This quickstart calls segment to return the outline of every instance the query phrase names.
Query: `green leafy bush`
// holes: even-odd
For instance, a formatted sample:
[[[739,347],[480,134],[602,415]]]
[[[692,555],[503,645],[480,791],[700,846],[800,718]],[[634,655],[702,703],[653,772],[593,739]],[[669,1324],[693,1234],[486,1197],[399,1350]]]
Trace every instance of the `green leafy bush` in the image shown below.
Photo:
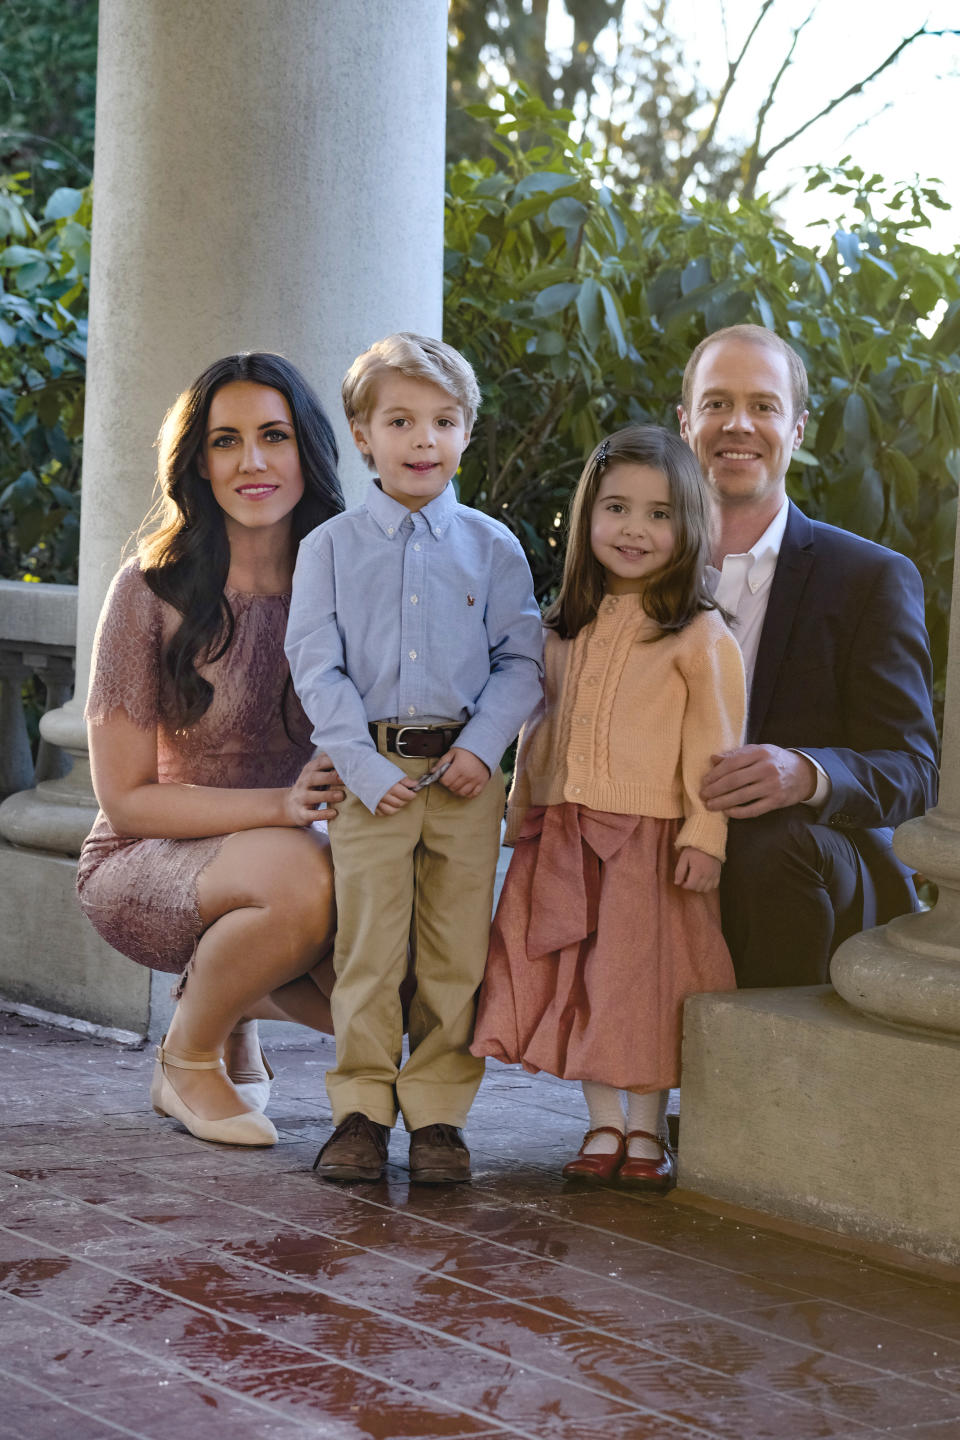
[[[944,204],[931,187],[894,187],[849,165],[812,174],[809,185],[848,194],[852,219],[814,248],[799,243],[780,227],[763,201],[681,203],[663,191],[616,195],[601,182],[588,146],[569,139],[569,112],[552,112],[537,98],[500,92],[505,110],[479,105],[470,112],[488,126],[499,160],[462,161],[447,171],[444,335],[475,363],[486,400],[460,476],[461,498],[506,520],[526,545],[541,596],[556,586],[561,561],[563,512],[586,453],[605,431],[635,420],[675,425],[683,366],[693,346],[709,331],[746,320],[766,325],[790,340],[807,363],[811,384],[811,422],[788,477],[789,492],[807,513],[899,549],[915,560],[927,586],[928,620],[939,679],[945,666],[960,453],[960,253],[933,255],[916,243],[930,207]]]
[[[0,184],[0,532],[0,577],[67,582],[76,578],[79,525],[79,490],[86,340],[91,204],[90,189],[59,188],[46,201],[42,223],[33,218],[18,176]]]
[[[930,185],[895,187],[850,165],[812,173],[809,184],[847,195],[851,214],[845,229],[825,231],[822,245],[803,245],[783,230],[764,201],[681,203],[661,189],[618,194],[604,184],[587,143],[573,143],[567,131],[572,118],[523,92],[499,94],[503,108],[473,106],[498,159],[465,160],[448,168],[446,201],[445,336],[474,361],[485,400],[460,476],[461,498],[507,521],[529,551],[539,595],[548,596],[559,578],[565,507],[585,455],[603,432],[636,419],[674,425],[683,364],[700,337],[723,325],[751,319],[787,336],[808,363],[812,418],[787,480],[790,493],[808,513],[898,548],[915,560],[926,582],[928,623],[940,682],[945,665],[960,449],[960,251],[936,256],[918,244],[930,207],[944,204]],[[91,192],[61,189],[53,194],[38,223],[16,178],[0,191],[0,574],[52,580],[75,580]]]

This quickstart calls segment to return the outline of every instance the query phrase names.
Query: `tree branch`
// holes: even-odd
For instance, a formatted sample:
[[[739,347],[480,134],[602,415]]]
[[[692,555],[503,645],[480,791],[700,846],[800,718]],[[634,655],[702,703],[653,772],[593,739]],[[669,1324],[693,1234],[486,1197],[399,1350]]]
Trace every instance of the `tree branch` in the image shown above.
[[[960,30],[954,29],[935,31],[928,30],[924,25],[903,39],[887,57],[868,75],[832,100],[813,116],[768,150],[762,157],[758,157],[757,174],[761,173],[775,154],[790,144],[813,125],[830,113],[845,101],[862,92],[866,86],[895,62],[904,50],[922,36],[939,36],[960,34]]]
[[[10,140],[29,141],[39,146],[48,146],[60,151],[67,156],[88,176],[92,176],[92,169],[67,147],[61,143],[48,137],[30,132],[0,129],[0,140]]]
[[[843,141],[844,149],[848,143],[859,131],[870,125],[882,115],[891,109],[894,103],[891,99],[881,105],[879,109],[875,111],[870,115],[857,122],[846,134]]]
[[[724,55],[729,68],[730,60],[730,45],[726,6],[723,0],[719,0],[719,5],[722,31],[724,40]]]
[[[737,56],[728,63],[728,73],[715,102],[712,116],[706,130],[702,132],[694,149],[677,167],[678,181],[681,188],[696,166],[707,152],[714,138],[722,110],[736,79],[739,68],[767,12],[772,8],[776,0],[763,0],[760,10]]]
[[[793,31],[793,37],[784,59],[772,81],[767,94],[758,112],[757,121],[753,142],[747,153],[749,160],[743,192],[748,198],[752,198],[760,169],[758,164],[761,136],[768,113],[775,99],[776,94],[783,77],[790,66],[802,31],[811,21],[818,7],[815,2],[804,19]]]

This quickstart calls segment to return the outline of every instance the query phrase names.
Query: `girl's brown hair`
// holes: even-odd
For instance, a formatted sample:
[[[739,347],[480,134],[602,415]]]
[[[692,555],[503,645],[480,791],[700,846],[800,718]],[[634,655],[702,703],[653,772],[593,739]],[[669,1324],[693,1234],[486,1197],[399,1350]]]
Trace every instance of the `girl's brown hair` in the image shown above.
[[[664,428],[637,424],[616,432],[595,448],[588,458],[571,501],[566,555],[559,594],[544,616],[544,623],[565,639],[572,638],[595,618],[605,592],[604,570],[592,552],[591,527],[593,509],[605,472],[617,465],[642,465],[661,472],[668,481],[675,542],[671,560],[646,584],[641,597],[644,610],[660,627],[654,640],[683,629],[701,610],[720,609],[705,587],[704,570],[709,557],[710,504],[698,462],[687,444]]]

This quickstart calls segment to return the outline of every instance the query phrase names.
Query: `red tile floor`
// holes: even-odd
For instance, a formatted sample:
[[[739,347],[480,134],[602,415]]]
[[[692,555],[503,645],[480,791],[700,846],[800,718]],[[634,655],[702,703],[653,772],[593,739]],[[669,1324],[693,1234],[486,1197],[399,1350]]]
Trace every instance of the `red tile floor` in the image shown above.
[[[569,1440],[824,1440],[828,1437],[960,1437],[960,1288],[948,1280],[713,1214],[684,1197],[644,1198],[610,1189],[571,1189],[558,1178],[559,1166],[580,1140],[584,1112],[574,1087],[492,1064],[468,1127],[476,1175],[471,1187],[420,1189],[408,1186],[404,1135],[393,1134],[389,1177],[378,1185],[338,1187],[317,1180],[309,1167],[330,1126],[322,1078],[333,1048],[323,1039],[273,1051],[277,1076],[270,1111],[282,1137],[275,1150],[252,1152],[203,1144],[148,1108],[149,1055],[2,1015],[0,1019],[0,1436],[21,1440],[229,1436],[233,1440],[498,1437]]]

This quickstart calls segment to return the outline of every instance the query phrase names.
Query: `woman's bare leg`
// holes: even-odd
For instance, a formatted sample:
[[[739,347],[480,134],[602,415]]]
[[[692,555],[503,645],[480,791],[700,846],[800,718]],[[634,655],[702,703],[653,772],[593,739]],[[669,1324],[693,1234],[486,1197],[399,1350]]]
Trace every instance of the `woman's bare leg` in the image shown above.
[[[251,1010],[251,1018],[292,1021],[324,1033],[333,1033],[330,999],[334,978],[331,950],[312,971],[264,996]]]
[[[262,1070],[262,1065],[257,1021],[265,1019],[295,1022],[322,1033],[333,1034],[333,1027],[330,1000],[334,978],[331,948],[318,965],[307,975],[282,986],[253,1005],[248,1016],[239,1021],[228,1038],[224,1053],[226,1067],[231,1079],[236,1080],[238,1074],[249,1075]]]
[[[221,1055],[230,1033],[241,1020],[279,1011],[286,1018],[322,1018],[330,1013],[318,988],[308,977],[328,948],[334,925],[333,878],[326,839],[308,830],[271,829],[242,832],[227,837],[217,856],[200,876],[197,899],[205,926],[188,980],[170,1026],[166,1043],[172,1053],[194,1061]],[[206,1119],[220,1119],[246,1108],[230,1081],[218,1072],[174,1070],[167,1075],[185,1102]],[[316,990],[317,999],[303,986],[278,1004],[274,995],[299,981]]]

